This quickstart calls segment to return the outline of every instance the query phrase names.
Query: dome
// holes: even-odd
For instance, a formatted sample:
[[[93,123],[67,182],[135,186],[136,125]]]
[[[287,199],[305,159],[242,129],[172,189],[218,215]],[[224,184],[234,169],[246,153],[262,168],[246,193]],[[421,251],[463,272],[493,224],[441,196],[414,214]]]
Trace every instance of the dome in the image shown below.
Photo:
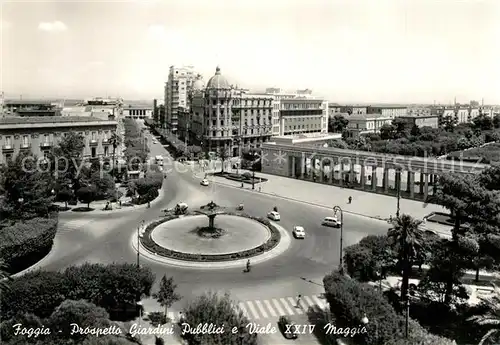
[[[216,89],[229,89],[230,85],[225,77],[222,76],[220,72],[220,68],[218,67],[217,66],[215,76],[211,77],[207,84],[207,88]]]
[[[194,81],[193,86],[192,85],[193,90],[203,90],[205,86],[203,80],[202,80],[200,75],[198,75],[196,80]]]

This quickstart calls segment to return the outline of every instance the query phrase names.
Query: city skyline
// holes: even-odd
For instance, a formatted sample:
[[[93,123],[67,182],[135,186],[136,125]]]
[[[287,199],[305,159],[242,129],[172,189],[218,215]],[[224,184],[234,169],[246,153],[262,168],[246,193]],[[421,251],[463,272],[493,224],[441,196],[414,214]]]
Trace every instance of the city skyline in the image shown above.
[[[287,90],[308,88],[332,102],[379,103],[451,103],[455,98],[462,103],[483,98],[486,104],[500,103],[500,98],[494,90],[500,88],[500,69],[495,62],[500,58],[500,53],[492,47],[500,35],[500,24],[494,21],[500,13],[500,5],[492,1],[472,2],[444,1],[438,2],[380,1],[375,4],[367,1],[266,1],[223,3],[219,1],[203,2],[193,0],[180,3],[171,1],[117,2],[6,2],[1,7],[2,50],[1,87],[7,99],[21,94],[30,97],[76,98],[94,96],[120,96],[126,99],[161,99],[170,65],[194,65],[206,81],[214,74],[217,64],[230,83],[254,90],[277,87]]]

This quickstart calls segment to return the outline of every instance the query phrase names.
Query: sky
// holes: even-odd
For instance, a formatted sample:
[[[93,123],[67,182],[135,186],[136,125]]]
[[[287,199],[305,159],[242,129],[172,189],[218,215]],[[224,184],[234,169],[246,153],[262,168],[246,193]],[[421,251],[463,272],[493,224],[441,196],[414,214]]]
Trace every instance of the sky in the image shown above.
[[[126,99],[162,99],[170,65],[194,65],[207,81],[214,74],[217,64],[230,83],[257,91],[270,87],[278,87],[289,91],[308,88],[332,102],[451,103],[455,98],[463,103],[484,98],[486,104],[500,104],[500,0],[446,0],[262,0],[64,1],[1,1],[0,23],[1,37],[0,91],[4,91],[6,97],[41,97],[70,98],[120,96]]]

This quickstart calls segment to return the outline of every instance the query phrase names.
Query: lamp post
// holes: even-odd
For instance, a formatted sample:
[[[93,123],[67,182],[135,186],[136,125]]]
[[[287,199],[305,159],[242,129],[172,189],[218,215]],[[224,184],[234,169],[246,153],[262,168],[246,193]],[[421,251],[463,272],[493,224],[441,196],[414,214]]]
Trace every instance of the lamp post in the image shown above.
[[[256,153],[254,149],[252,152],[252,190],[255,190],[255,157]]]
[[[401,169],[398,169],[396,172],[396,176],[397,200],[397,204],[396,217],[399,218],[400,210],[400,206],[401,188]]]
[[[144,226],[145,221],[143,219],[142,222],[138,225],[137,230],[137,261],[136,263],[138,269],[140,266],[140,240],[141,230]]]
[[[344,271],[343,266],[343,213],[342,209],[338,206],[334,206],[333,209],[336,215],[338,211],[340,214],[340,258],[339,271],[342,275]]]
[[[240,345],[244,345],[244,340],[245,336],[244,334],[245,328],[242,326],[240,326],[239,329],[239,333]]]
[[[377,344],[379,340],[378,331],[378,323],[375,319],[374,321],[375,329],[375,338]],[[367,317],[365,313],[361,321],[364,325],[368,325],[370,321]]]

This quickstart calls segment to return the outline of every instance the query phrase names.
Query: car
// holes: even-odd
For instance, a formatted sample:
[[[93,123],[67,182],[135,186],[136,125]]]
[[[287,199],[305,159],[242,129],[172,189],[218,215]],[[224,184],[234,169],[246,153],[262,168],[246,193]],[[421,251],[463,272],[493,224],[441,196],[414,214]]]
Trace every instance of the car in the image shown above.
[[[152,140],[153,144],[157,144],[159,142],[155,139]]]
[[[206,179],[202,179],[204,180],[201,180],[200,184],[203,186],[207,186],[209,185],[209,181]]]
[[[297,239],[304,239],[305,237],[305,231],[303,227],[301,226],[294,226],[293,231],[292,230],[293,236]]]
[[[294,328],[295,322],[291,321],[287,316],[280,316],[278,322],[278,327],[286,339],[297,339],[298,336],[296,332],[294,332]]]
[[[325,217],[322,223],[322,225],[331,227],[335,227],[340,228],[341,224],[341,221],[336,218],[338,217]]]
[[[267,214],[267,216],[268,218],[275,221],[280,221],[280,215],[279,213],[275,211],[272,211]]]

